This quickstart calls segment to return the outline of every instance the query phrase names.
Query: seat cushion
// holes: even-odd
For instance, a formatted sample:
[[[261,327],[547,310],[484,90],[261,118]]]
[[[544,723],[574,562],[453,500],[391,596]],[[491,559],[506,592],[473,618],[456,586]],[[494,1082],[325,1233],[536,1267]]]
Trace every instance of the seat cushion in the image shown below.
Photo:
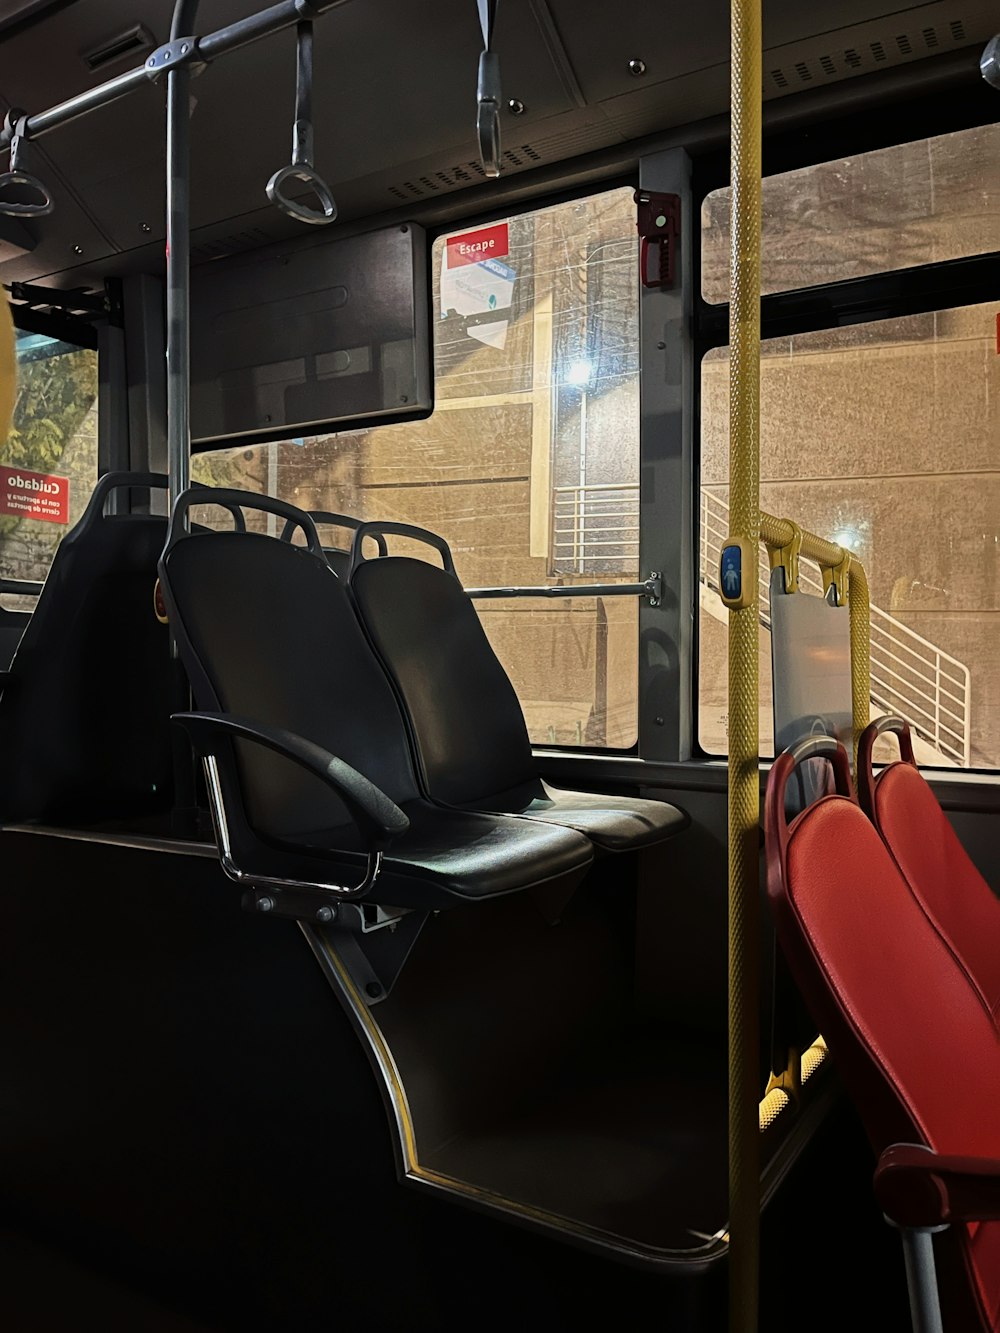
[[[488,808],[500,813],[516,814],[534,820],[575,830],[585,835],[600,851],[613,852],[637,849],[657,843],[685,829],[691,821],[685,812],[666,802],[557,788],[538,780],[517,787],[490,799]]]
[[[571,829],[552,824],[441,808],[419,799],[402,806],[410,821],[410,829],[394,841],[384,857],[377,900],[399,906],[444,906],[456,901],[483,899],[517,891],[587,870],[594,856],[589,840]],[[311,831],[296,838],[295,849],[329,854],[357,844],[355,837],[342,828]]]

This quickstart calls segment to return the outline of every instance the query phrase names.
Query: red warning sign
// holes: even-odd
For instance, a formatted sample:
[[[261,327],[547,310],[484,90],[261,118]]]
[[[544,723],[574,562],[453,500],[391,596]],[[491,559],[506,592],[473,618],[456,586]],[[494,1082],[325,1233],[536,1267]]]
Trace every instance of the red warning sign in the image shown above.
[[[506,257],[509,252],[509,227],[507,222],[487,228],[454,236],[447,240],[447,265],[449,269],[490,259],[498,259]]]
[[[60,524],[69,524],[69,478],[0,465],[0,514],[8,514]]]

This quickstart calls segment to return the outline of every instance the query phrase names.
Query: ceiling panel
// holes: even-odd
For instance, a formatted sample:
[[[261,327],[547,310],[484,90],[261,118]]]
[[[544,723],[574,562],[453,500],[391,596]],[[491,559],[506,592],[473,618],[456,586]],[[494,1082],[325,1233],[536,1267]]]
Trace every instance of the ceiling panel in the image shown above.
[[[375,164],[407,179],[406,165],[444,152],[456,165],[476,163],[475,88],[481,37],[474,5],[451,0],[427,8],[402,0],[384,0],[376,7],[358,0],[316,22],[314,107],[316,166],[334,184],[370,174]],[[294,32],[288,30],[225,57],[192,80],[192,208],[195,227],[258,209],[268,178],[290,158],[295,76]],[[68,175],[102,231],[124,250],[163,233],[163,87],[152,85],[47,135],[44,143],[51,160]],[[92,75],[80,55],[121,28],[142,21],[162,40],[167,30],[169,6],[82,2],[53,17],[42,44],[38,28],[0,46],[0,93],[33,111],[97,84],[135,62]],[[534,24],[525,0],[508,0],[499,41],[506,85],[528,106],[527,119],[552,116],[572,105],[542,42],[517,40],[516,21]],[[253,3],[218,0],[200,6],[199,30],[207,31],[257,8]]]
[[[629,94],[639,83],[648,86],[729,62],[730,6],[727,0],[702,0],[697,4],[670,6],[669,21],[651,23],[649,6],[635,3],[610,7],[602,0],[534,0],[539,7],[547,6],[563,39],[564,46],[588,101],[597,102]],[[822,0],[804,5],[797,0],[771,0],[763,6],[764,48],[772,51],[824,35],[832,50],[842,45],[839,35],[859,23],[881,22],[889,32],[899,23],[915,31],[941,21],[945,11],[984,8],[981,4],[957,5],[947,0],[909,6],[890,0]],[[647,71],[639,80],[629,72],[629,61],[641,58]]]
[[[476,72],[481,40],[475,0],[352,0],[316,22],[314,114],[316,164],[338,195],[344,218],[366,216],[485,183],[474,134]],[[524,115],[502,117],[506,174],[519,173],[721,113],[728,107],[729,0],[672,6],[665,22],[661,0],[612,6],[597,0],[501,0],[497,33],[505,96],[521,99]],[[59,211],[35,224],[39,245],[30,257],[2,266],[3,279],[61,273],[121,253],[120,268],[158,265],[162,259],[164,193],[163,84],[147,88],[53,132],[27,151],[50,173]],[[201,257],[245,249],[302,232],[265,202],[264,185],[274,170],[289,160],[294,89],[294,34],[289,30],[224,58],[192,80],[192,220]],[[993,0],[943,0],[901,7],[890,0],[767,0],[764,97],[773,98],[968,46],[989,36],[999,21]],[[166,37],[173,0],[75,0],[39,22],[0,35],[0,98],[39,111],[135,65],[134,54],[93,73],[83,56],[118,33],[142,24],[157,43]],[[205,33],[261,8],[264,0],[202,0],[197,28]],[[638,79],[627,71],[632,57],[646,61],[646,74]]]

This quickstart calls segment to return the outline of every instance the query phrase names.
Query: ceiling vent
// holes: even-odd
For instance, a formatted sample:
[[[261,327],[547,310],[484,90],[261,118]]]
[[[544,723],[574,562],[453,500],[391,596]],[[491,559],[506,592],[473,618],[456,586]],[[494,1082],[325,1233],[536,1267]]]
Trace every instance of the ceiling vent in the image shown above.
[[[134,58],[139,54],[153,48],[154,40],[149,30],[139,23],[122,32],[81,54],[83,61],[93,73],[111,64],[129,58]]]
[[[770,67],[767,76],[772,91],[782,92],[792,90],[827,80],[845,77],[856,72],[869,72],[893,59],[897,61],[918,58],[966,44],[968,40],[963,20],[956,20],[910,32],[892,32],[852,47],[832,48],[816,57],[789,65]]]
[[[277,239],[274,234],[261,227],[252,226],[241,230],[193,245],[191,251],[191,262],[196,264],[256,249]]]
[[[460,163],[450,167],[430,172],[387,187],[390,195],[398,201],[407,202],[441,192],[451,191],[487,178],[481,163],[473,160]],[[543,160],[543,154],[533,145],[523,144],[502,152],[504,167],[514,170],[525,169]]]

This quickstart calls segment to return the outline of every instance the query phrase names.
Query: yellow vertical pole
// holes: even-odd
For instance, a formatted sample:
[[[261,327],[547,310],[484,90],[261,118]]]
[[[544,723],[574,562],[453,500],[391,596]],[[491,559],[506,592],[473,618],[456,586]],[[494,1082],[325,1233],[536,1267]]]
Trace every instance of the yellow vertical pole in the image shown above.
[[[730,315],[730,485],[731,533],[753,557],[743,572],[745,605],[729,611],[729,1188],[730,1203],[729,1333],[754,1333],[757,1327],[759,1252],[759,862],[759,790],[758,663],[759,609],[756,555],[760,540],[759,461],[761,128],[761,0],[732,0],[731,298]]]

